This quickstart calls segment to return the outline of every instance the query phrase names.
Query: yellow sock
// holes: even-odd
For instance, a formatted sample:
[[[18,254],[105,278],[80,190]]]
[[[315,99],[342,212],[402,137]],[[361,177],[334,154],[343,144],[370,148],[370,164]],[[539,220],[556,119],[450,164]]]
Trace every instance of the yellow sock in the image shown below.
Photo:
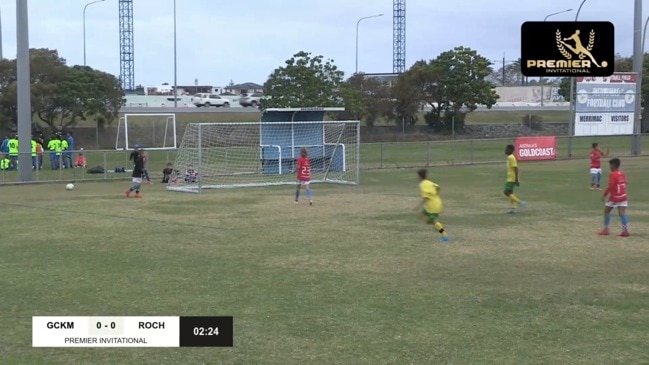
[[[447,234],[445,230],[444,231],[444,227],[440,222],[436,222],[434,225],[435,229],[439,232],[444,236],[448,235]]]
[[[510,194],[509,197],[509,201],[512,208],[516,208],[521,201],[513,194]]]

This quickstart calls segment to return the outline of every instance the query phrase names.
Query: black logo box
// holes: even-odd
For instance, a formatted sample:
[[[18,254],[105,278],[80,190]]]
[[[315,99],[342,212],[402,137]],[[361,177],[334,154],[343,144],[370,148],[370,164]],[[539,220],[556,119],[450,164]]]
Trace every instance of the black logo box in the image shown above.
[[[614,72],[614,25],[609,21],[586,22],[554,22],[530,21],[522,24],[521,31],[521,71],[523,75],[537,77],[567,77],[590,76],[611,76]],[[574,67],[550,68],[530,66],[527,61],[544,60],[569,60],[559,49],[558,38],[574,48],[576,43],[572,40],[564,40],[574,35],[577,30],[581,31],[579,37],[584,48],[588,48],[590,40],[592,47],[590,53],[601,68],[594,65],[588,68]],[[592,60],[589,56],[585,55],[581,58],[566,46],[561,43],[564,53],[571,54],[571,61],[578,60]]]

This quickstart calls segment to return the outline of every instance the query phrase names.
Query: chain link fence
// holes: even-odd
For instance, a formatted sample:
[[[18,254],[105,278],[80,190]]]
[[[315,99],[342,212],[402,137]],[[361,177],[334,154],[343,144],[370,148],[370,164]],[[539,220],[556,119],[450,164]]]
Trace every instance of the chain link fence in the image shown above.
[[[425,167],[495,163],[503,162],[505,158],[504,149],[506,145],[514,142],[514,137],[501,139],[481,139],[419,142],[362,143],[360,149],[360,166],[362,170]],[[83,151],[73,151],[67,156],[64,152],[59,156],[45,151],[42,156],[30,156],[31,166],[26,167],[33,170],[31,182],[67,182],[129,179],[132,164],[129,160],[130,151],[102,150],[87,150]],[[598,137],[557,137],[557,149],[558,159],[587,159],[593,142],[598,142],[602,149],[609,149],[611,156],[623,157],[631,156],[633,136],[600,136]],[[176,150],[150,151],[148,153],[148,170],[154,182],[161,180],[163,170],[168,162],[175,163]],[[18,157],[6,155],[0,162],[0,185],[21,183],[18,169],[23,168],[14,164]],[[642,134],[640,139],[644,147],[642,155],[649,156],[649,134]],[[82,154],[85,159],[85,166],[76,166],[77,159]],[[186,166],[175,166],[175,169],[184,170]],[[571,156],[568,155],[568,144],[571,144]]]

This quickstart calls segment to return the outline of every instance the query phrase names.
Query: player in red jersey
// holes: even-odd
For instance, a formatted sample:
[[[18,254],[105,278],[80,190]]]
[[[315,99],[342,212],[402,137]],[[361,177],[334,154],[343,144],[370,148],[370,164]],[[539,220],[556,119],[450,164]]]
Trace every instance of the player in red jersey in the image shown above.
[[[614,208],[617,208],[619,213],[622,225],[622,231],[618,236],[625,237],[629,237],[628,226],[629,219],[625,212],[628,205],[627,188],[627,179],[623,172],[619,170],[621,163],[620,159],[616,158],[612,158],[609,162],[611,172],[607,189],[603,192],[602,201],[606,201],[604,213],[604,228],[597,234],[602,235],[609,235],[610,213]]]
[[[592,143],[592,149],[590,153],[590,168],[591,182],[590,189],[592,190],[596,189],[601,191],[601,179],[602,175],[601,164],[601,158],[608,155],[608,148],[606,152],[605,152],[598,148],[598,143]]]
[[[312,191],[309,186],[311,178],[310,173],[310,161],[308,157],[308,153],[306,148],[302,148],[300,152],[300,156],[297,160],[297,166],[296,170],[297,174],[297,186],[295,196],[295,204],[298,204],[300,193],[301,186],[304,185],[309,199],[309,204],[312,205],[313,203],[313,195]]]

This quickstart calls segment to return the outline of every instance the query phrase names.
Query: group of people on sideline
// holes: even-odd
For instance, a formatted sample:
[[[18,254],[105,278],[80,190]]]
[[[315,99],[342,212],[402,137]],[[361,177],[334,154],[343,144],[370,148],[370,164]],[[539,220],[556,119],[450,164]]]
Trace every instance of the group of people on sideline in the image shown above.
[[[75,151],[75,141],[72,132],[62,133],[57,131],[45,144],[45,140],[42,134],[37,136],[32,133],[31,146],[31,158],[33,170],[39,170],[43,168],[43,160],[46,153],[49,155],[50,168],[54,170],[65,168],[86,167],[86,160],[82,147],[78,152],[77,156],[73,159],[73,151]],[[0,153],[2,157],[0,160],[0,170],[18,170],[19,142],[16,133],[12,133],[4,137],[0,146]]]

